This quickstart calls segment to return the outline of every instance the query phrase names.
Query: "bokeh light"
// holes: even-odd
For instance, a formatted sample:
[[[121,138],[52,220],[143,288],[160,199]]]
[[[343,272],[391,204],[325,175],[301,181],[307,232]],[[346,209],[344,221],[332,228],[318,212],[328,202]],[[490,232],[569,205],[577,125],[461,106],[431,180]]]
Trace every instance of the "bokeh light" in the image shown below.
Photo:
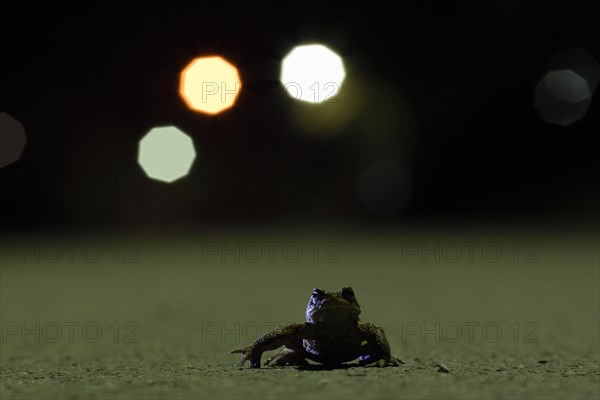
[[[295,99],[311,103],[320,103],[333,100],[340,90],[346,74],[342,58],[324,45],[314,44],[295,47],[282,61],[280,80],[291,97]]]
[[[591,98],[591,92],[588,83],[580,76],[568,68],[567,70],[552,71],[548,72],[545,76],[538,84],[536,88],[535,101],[535,106],[543,120],[547,122],[563,126],[567,126],[583,118],[589,105]]]
[[[26,143],[26,138],[25,131],[22,124],[7,113],[0,113],[0,168],[8,165],[18,160],[21,155]]]
[[[583,49],[568,49],[557,53],[548,65],[548,72],[536,87],[535,96],[535,106],[543,120],[550,123],[563,126],[568,126],[584,117],[600,79],[600,68],[597,60]]]
[[[378,161],[371,165],[362,172],[359,178],[358,196],[361,201],[368,211],[379,216],[393,216],[398,214],[407,207],[413,192],[412,178],[408,171],[403,167],[393,161]]]
[[[189,108],[196,111],[208,114],[217,114],[233,106],[236,101],[241,89],[241,80],[237,69],[231,64],[223,58],[217,56],[203,57],[194,59],[181,73],[179,93]]]
[[[174,126],[152,128],[141,140],[139,144],[138,162],[148,177],[161,181],[169,183],[177,180],[187,175],[191,168],[196,157],[196,152],[191,138]]]

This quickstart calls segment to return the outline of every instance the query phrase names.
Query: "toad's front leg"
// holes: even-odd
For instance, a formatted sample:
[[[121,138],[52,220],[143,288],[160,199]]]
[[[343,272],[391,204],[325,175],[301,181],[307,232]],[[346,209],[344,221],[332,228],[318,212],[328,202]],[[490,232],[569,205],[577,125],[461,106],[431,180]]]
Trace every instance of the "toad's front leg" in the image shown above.
[[[359,328],[361,331],[365,340],[359,359],[359,364],[363,366],[372,367],[398,366],[403,363],[401,360],[391,356],[390,348],[384,332],[382,328],[369,323],[359,323]]]
[[[242,366],[246,361],[250,361],[250,366],[253,368],[260,368],[260,361],[263,352],[276,349],[282,346],[296,342],[300,339],[308,335],[309,325],[305,323],[300,323],[296,324],[290,324],[274,330],[258,338],[249,346],[231,351],[232,354],[237,353],[242,353]]]

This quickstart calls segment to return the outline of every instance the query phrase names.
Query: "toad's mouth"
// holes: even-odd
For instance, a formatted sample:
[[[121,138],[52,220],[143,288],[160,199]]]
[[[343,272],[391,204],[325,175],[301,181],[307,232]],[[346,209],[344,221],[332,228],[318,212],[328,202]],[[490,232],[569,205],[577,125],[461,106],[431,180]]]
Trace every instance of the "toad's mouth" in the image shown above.
[[[357,312],[356,308],[349,303],[337,302],[325,302],[319,307],[313,309],[308,313],[314,317],[319,316],[326,316],[331,314],[335,315],[339,315],[356,314]]]
[[[324,302],[321,306],[317,308],[317,310],[338,309],[344,309],[353,310],[354,308],[350,303],[344,302]]]

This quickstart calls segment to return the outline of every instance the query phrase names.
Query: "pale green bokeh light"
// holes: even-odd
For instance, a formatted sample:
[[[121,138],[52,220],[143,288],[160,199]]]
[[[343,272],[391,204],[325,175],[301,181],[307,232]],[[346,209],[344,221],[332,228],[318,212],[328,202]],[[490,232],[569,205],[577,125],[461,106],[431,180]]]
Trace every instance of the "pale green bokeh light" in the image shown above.
[[[196,153],[192,139],[182,131],[173,126],[152,128],[141,140],[139,144],[138,162],[148,177],[165,182],[170,183],[186,176],[189,172],[196,157]]]

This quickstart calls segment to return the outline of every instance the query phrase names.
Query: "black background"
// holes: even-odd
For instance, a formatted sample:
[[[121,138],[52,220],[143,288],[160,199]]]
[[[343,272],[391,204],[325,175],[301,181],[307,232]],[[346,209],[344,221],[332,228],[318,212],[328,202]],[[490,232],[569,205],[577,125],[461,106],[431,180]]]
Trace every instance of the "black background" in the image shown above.
[[[278,81],[280,60],[295,45],[307,42],[322,42],[339,52],[354,71],[375,76],[409,103],[416,123],[409,157],[400,161],[411,171],[415,191],[405,212],[387,220],[454,218],[478,220],[565,217],[583,220],[598,216],[600,163],[597,142],[599,121],[597,94],[584,119],[566,128],[542,122],[533,105],[534,90],[554,55],[564,49],[581,48],[600,59],[600,8],[597,1],[555,2],[484,2],[473,4],[398,3],[396,12],[383,5],[336,3],[291,6],[267,3],[224,4],[220,7],[197,3],[125,6],[92,6],[39,9],[30,4],[1,12],[0,112],[7,112],[24,124],[29,141],[20,161],[0,170],[3,225],[15,228],[76,226],[121,228],[170,224],[202,225],[214,222],[265,221],[291,219],[382,221],[381,217],[370,215],[356,197],[357,177],[363,168],[382,154],[362,147],[360,127],[349,127],[336,136],[320,139],[303,135],[290,117],[290,103]],[[244,86],[233,110],[213,118],[187,110],[177,92],[180,72],[194,56],[219,53],[238,66]],[[153,126],[175,125],[193,136],[199,157],[188,177],[169,186],[146,178],[136,161],[138,140]],[[400,144],[383,152],[405,154]]]

